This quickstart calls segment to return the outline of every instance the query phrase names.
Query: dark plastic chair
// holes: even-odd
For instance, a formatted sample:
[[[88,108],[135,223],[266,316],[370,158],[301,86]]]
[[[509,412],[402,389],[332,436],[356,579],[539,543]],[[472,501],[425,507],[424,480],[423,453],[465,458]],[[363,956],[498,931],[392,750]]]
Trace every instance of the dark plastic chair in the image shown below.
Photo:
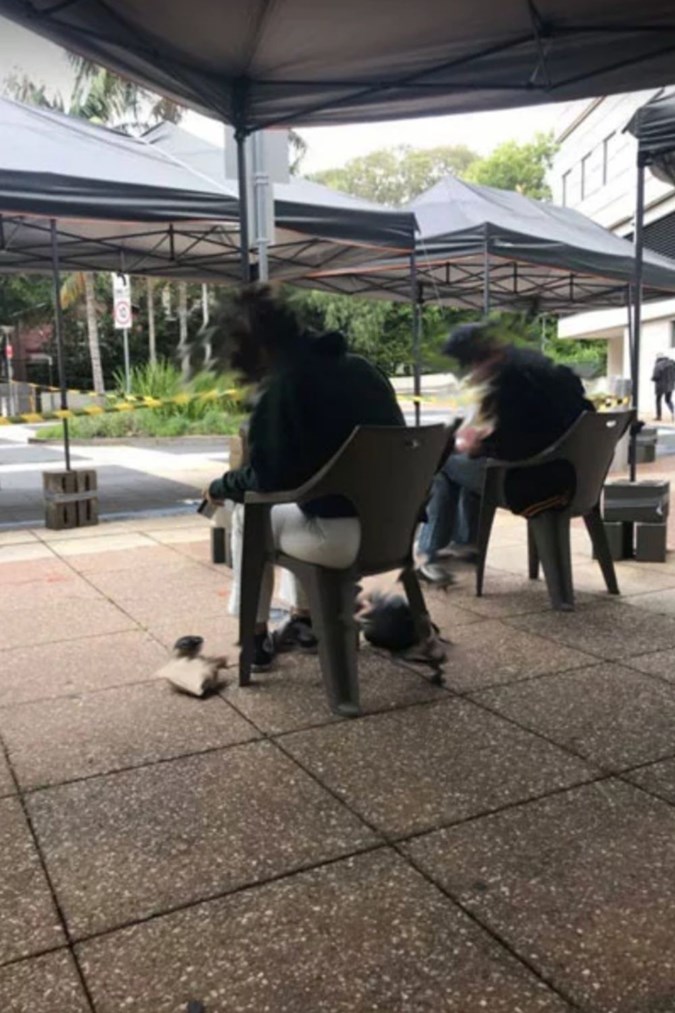
[[[358,427],[331,461],[320,472],[297,490],[270,494],[246,493],[240,619],[240,686],[250,684],[255,623],[264,566],[269,563],[287,568],[299,579],[307,595],[314,629],[318,639],[322,675],[331,709],[344,716],[356,716],[360,711],[357,661],[358,629],[354,616],[358,580],[363,577],[399,569],[420,638],[428,636],[431,624],[414,568],[412,545],[416,526],[430,486],[447,443],[448,433],[444,426],[415,427]],[[343,496],[353,504],[361,523],[361,544],[354,566],[339,570],[312,565],[280,553],[271,543],[270,509],[277,504],[305,503],[323,496]]]
[[[476,593],[482,595],[488,545],[495,513],[498,507],[505,506],[504,483],[507,472],[514,468],[533,468],[550,461],[564,460],[570,462],[576,473],[576,489],[572,502],[563,510],[546,511],[528,521],[529,579],[537,579],[541,561],[553,609],[567,611],[574,609],[574,598],[570,543],[570,520],[574,517],[583,517],[609,593],[620,594],[599,505],[602,489],[618,443],[629,427],[635,414],[631,411],[612,412],[584,412],[557,442],[539,454],[523,461],[506,463],[492,459],[487,462],[479,521]]]

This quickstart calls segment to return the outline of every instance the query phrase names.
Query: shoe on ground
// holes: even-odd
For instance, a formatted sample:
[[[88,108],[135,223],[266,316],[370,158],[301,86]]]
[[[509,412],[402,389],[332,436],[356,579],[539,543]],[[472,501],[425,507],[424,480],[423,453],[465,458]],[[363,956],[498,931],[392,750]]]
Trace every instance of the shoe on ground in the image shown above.
[[[417,571],[419,577],[427,583],[440,587],[448,586],[455,583],[455,576],[445,567],[436,563],[426,563],[419,567]]]
[[[254,653],[251,667],[253,672],[263,672],[268,670],[273,666],[276,654],[273,640],[269,633],[254,634]]]
[[[478,557],[478,549],[476,545],[470,544],[463,544],[452,542],[449,547],[449,555],[456,559],[471,562],[475,562]]]
[[[309,653],[316,653],[318,646],[318,641],[312,629],[311,620],[303,615],[290,618],[273,632],[272,637],[273,646],[276,653],[286,653],[290,651],[297,650]]]

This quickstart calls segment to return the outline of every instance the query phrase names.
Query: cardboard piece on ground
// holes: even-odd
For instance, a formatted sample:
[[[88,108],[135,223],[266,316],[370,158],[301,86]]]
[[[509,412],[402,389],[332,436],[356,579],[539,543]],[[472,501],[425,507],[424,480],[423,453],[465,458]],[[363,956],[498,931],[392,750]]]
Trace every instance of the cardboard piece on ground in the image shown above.
[[[165,678],[174,689],[194,696],[201,697],[208,693],[214,692],[226,683],[222,675],[222,670],[227,667],[227,660],[223,658],[210,658],[199,656],[193,658],[179,657],[173,657],[156,673],[158,677]]]

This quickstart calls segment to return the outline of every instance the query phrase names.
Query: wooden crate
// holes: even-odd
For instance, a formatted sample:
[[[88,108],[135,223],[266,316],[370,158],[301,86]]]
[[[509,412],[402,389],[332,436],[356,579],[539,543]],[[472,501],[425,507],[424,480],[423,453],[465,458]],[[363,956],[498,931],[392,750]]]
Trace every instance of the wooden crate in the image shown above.
[[[58,530],[98,524],[97,474],[95,470],[81,469],[76,471],[48,472],[43,473],[43,490],[45,502],[45,524],[47,528]]]

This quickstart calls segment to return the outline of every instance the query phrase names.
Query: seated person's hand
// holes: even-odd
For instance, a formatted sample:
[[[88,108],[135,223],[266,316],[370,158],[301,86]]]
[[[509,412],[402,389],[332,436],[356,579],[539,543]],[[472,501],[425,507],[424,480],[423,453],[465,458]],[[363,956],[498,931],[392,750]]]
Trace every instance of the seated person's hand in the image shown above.
[[[202,498],[212,505],[217,507],[223,505],[224,500],[218,499],[211,495],[210,486],[207,486],[202,492]]]
[[[464,453],[470,456],[479,453],[481,444],[487,435],[489,435],[489,430],[484,427],[474,427],[468,426],[458,431],[455,442],[456,450],[460,453]]]

